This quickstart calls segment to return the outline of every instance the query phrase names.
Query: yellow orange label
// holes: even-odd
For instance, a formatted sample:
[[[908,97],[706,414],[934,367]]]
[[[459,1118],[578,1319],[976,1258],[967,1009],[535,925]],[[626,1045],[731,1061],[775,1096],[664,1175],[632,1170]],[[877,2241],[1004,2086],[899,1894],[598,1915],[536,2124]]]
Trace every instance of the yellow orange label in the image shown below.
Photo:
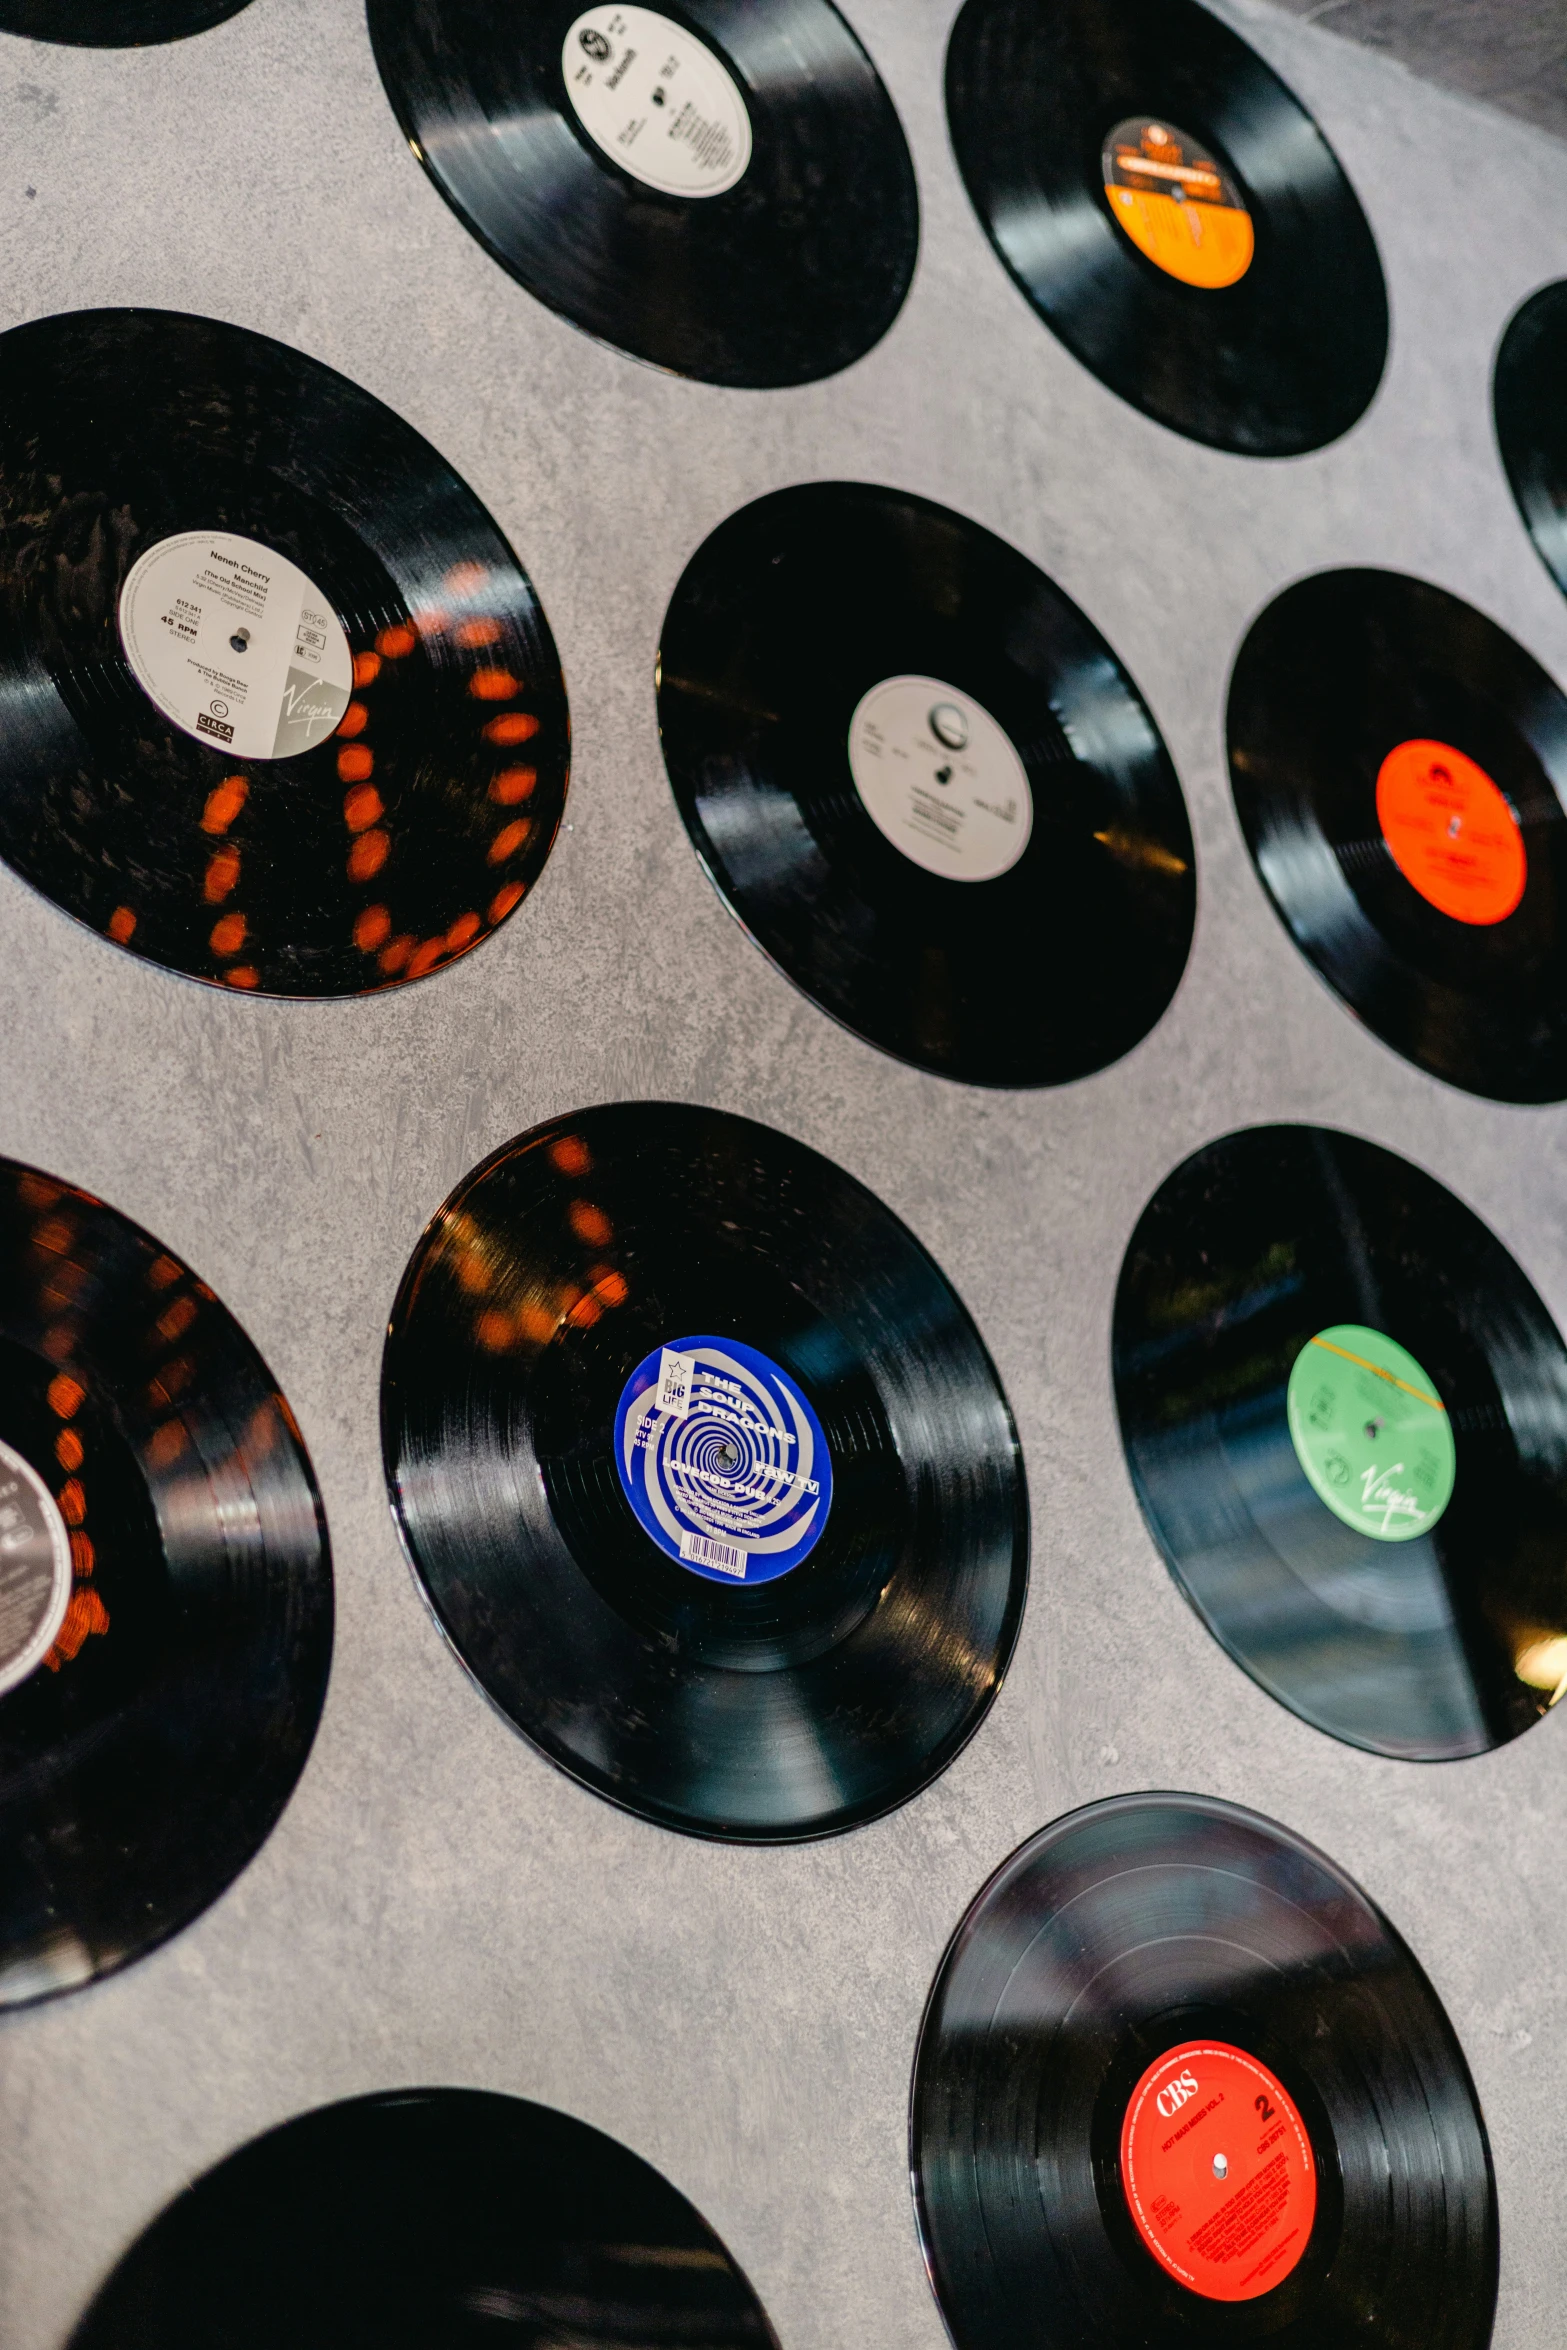
[[[1444,915],[1472,925],[1495,925],[1513,912],[1522,898],[1528,870],[1522,832],[1505,797],[1487,773],[1464,753],[1440,741],[1413,738],[1396,746],[1382,762],[1376,785],[1376,809],[1381,832],[1399,870],[1422,897]]]
[[[1225,288],[1242,278],[1252,262],[1255,241],[1251,218],[1231,176],[1198,142],[1167,122],[1136,116],[1117,123],[1103,142],[1102,165],[1106,196],[1114,219],[1134,244],[1165,273],[1186,284],[1209,289]]]

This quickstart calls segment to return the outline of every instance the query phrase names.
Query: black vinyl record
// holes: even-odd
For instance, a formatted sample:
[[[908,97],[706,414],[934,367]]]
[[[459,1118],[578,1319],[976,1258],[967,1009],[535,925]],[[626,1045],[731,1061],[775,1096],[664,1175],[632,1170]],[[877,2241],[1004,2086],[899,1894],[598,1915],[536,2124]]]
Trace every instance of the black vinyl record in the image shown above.
[[[532,295],[589,333],[643,361],[716,385],[763,388],[796,385],[833,374],[867,353],[897,317],[911,281],[919,239],[914,173],[894,107],[861,43],[827,0],[672,0],[668,7],[584,6],[582,0],[367,0],[372,45],[393,109],[416,154],[465,226]]]
[[[1560,389],[1567,376],[1567,283],[1567,279],[1542,288],[1516,311],[1501,341],[1495,367],[1493,393],[1497,440],[1508,479],[1533,544],[1558,586],[1567,594],[1567,412]]]
[[[0,32],[61,44],[116,48],[162,43],[204,32],[237,15],[251,0],[0,0]]]
[[[1439,1182],[1373,1143],[1313,1126],[1246,1129],[1203,1148],[1168,1177],[1141,1217],[1122,1268],[1115,1309],[1112,1365],[1124,1444],[1143,1513],[1179,1585],[1214,1636],[1263,1688],[1314,1726],[1363,1749],[1411,1760],[1448,1760],[1498,1747],[1534,1724],[1567,1688],[1567,1350],[1540,1298],[1500,1241]]]
[[[948,1949],[928,2004],[915,2071],[911,2144],[917,2211],[932,2281],[957,2350],[1209,2350],[1262,2341],[1279,2350],[1481,2350],[1490,2339],[1497,2290],[1498,2214],[1486,2131],[1461,2050],[1430,1983],[1396,1932],[1349,1877],[1302,1839],[1257,1814],[1202,1796],[1151,1793],[1104,1800],[1061,1819],[1020,1847],[982,1890]]]
[[[265,1841],[303,1768],[324,1699],[332,1637],[332,1588],[325,1525],[308,1459],[285,1400],[235,1320],[192,1271],[112,1208],[33,1170],[0,1160],[0,2007],[24,2004],[107,1974],[162,1942],[217,1898]]]
[[[284,996],[337,996],[401,984],[468,950],[512,912],[542,868],[562,814],[569,727],[559,661],[531,583],[475,496],[426,442],[366,391],[286,346],[226,323],[159,311],[100,310],[50,317],[0,335],[0,687],[8,714],[0,758],[0,855],[59,907],[134,953],[208,983]]]
[[[481,2091],[441,2089],[381,2093],[305,2113],[244,2146],[197,2180],[143,2234],[116,2266],[71,2338],[71,2350],[368,2350],[746,2350],[775,2350],[776,2339],[749,2283],[698,2211],[647,2162],[589,2125],[551,2108]]]
[[[1016,1433],[993,1367],[962,1304],[914,1236],[857,1182],[811,1151],[759,1124],[696,1107],[621,1103],[550,1123],[506,1146],[457,1187],[415,1250],[392,1314],[383,1374],[383,1448],[393,1505],[414,1569],[454,1649],[499,1708],[553,1761],[601,1795],[662,1825],[718,1840],[783,1841],[839,1832],[903,1803],[947,1766],[989,1709],[1015,1639],[1027,1577],[1027,1504]]]
[[[1227,704],[1229,759],[1237,811],[1256,867],[1285,927],[1325,980],[1376,1036],[1428,1073],[1486,1098],[1534,1104],[1567,1097],[1567,966],[1562,927],[1567,894],[1567,699],[1537,662],[1496,624],[1459,599],[1419,579],[1371,569],[1319,573],[1286,590],[1255,621],[1237,656]]]
[[[1112,390],[1159,422],[1210,446],[1261,458],[1316,449],[1349,430],[1371,402],[1383,373],[1388,339],[1387,297],[1373,237],[1343,170],[1308,112],[1245,42],[1193,0],[968,0],[955,25],[946,62],[950,135],[971,200],[1008,273],[1065,346]]]
[[[853,1032],[916,1066],[974,1084],[1028,1086],[1069,1082],[1116,1061],[1150,1031],[1171,1001],[1185,966],[1195,921],[1195,855],[1180,786],[1150,713],[1110,647],[1063,592],[1020,553],[970,520],[903,491],[825,482],[780,491],[738,511],[715,531],[689,563],[665,617],[658,704],[665,758],[683,818],[710,879],[751,936],[796,986]]]

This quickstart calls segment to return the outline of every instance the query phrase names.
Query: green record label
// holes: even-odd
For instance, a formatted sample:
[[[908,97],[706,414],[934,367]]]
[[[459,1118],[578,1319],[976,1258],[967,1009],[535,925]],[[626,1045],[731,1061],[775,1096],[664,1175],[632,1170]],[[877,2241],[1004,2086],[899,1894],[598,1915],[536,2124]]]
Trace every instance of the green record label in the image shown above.
[[[1455,1442],[1447,1410],[1420,1364],[1391,1338],[1362,1324],[1333,1325],[1316,1334],[1301,1351],[1291,1370],[1287,1395],[1289,1430],[1297,1457],[1314,1491],[1341,1521],[1376,1540],[1402,1543],[1430,1531],[1452,1495],[1456,1471]]]

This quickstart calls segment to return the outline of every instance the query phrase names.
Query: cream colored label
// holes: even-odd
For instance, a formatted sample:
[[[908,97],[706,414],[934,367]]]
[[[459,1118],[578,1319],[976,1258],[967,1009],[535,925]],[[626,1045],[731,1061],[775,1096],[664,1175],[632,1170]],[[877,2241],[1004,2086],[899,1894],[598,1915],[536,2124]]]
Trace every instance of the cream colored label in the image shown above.
[[[52,1495],[29,1462],[0,1441],[0,1696],[21,1684],[44,1659],[60,1631],[74,1584],[68,1532]]]
[[[598,147],[645,185],[673,196],[706,197],[723,193],[741,180],[752,156],[752,133],[748,111],[736,82],[718,58],[695,35],[650,8],[602,4],[587,10],[572,23],[563,45],[562,68],[568,97],[580,122]]]
[[[118,608],[122,645],[138,682],[163,715],[188,734],[222,753],[257,761],[285,759],[311,748],[336,730],[352,691],[352,659],[345,635],[328,601],[307,575],[285,557],[246,537],[224,532],[180,533],[143,553],[125,581]]]
[[[1031,834],[1034,808],[1026,772],[1009,736],[974,698],[929,675],[904,675],[883,680],[861,699],[851,721],[848,750],[854,784],[874,824],[895,847],[925,870],[965,882],[989,881],[1007,872],[1023,854]]]

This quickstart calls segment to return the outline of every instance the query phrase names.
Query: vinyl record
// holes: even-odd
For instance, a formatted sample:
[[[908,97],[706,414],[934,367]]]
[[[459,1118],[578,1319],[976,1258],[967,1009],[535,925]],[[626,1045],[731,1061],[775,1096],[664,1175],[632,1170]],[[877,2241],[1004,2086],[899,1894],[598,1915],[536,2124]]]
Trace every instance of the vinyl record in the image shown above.
[[[454,1648],[498,1707],[552,1760],[601,1795],[666,1826],[712,1838],[780,1842],[832,1833],[892,1809],[937,1776],[972,1734],[993,1700],[1016,1633],[1026,1583],[1027,1503],[1016,1433],[993,1367],[960,1301],[918,1242],[872,1195],[826,1160],[764,1126],[701,1108],[635,1102],[589,1109],[510,1143],[459,1185],[419,1243],[393,1309],[383,1372],[383,1445],[392,1501],[415,1571]]]
[[[817,1004],[871,1044],[929,1071],[983,1085],[1028,1086],[1066,1082],[1108,1065],[1148,1034],[1169,1004],[1184,970],[1196,913],[1193,845],[1178,781],[1150,714],[1110,647],[1057,586],[1017,551],[963,516],[899,491],[829,482],[773,493],[724,521],[690,561],[665,618],[658,702],[666,762],[682,815],[710,879],[760,948]]]
[[[1567,283],[1566,279],[1541,289],[1515,313],[1502,339],[1496,362],[1493,392],[1497,438],[1506,473],[1521,514],[1540,557],[1563,592],[1567,594],[1567,416],[1560,390],[1567,373]]]
[[[1112,1362],[1124,1444],[1143,1513],[1178,1583],[1214,1636],[1262,1687],[1306,1720],[1355,1746],[1410,1760],[1444,1760],[1484,1752],[1527,1730],[1567,1688],[1567,1350],[1539,1296],[1498,1239],[1435,1179],[1366,1140],[1292,1124],[1244,1130],[1205,1147],[1168,1177],[1142,1216],[1122,1267],[1115,1310]]]
[[[972,203],[1008,273],[1065,346],[1110,388],[1153,419],[1200,442],[1251,457],[1289,456],[1317,448],[1345,433],[1369,406],[1382,376],[1388,342],[1388,303],[1374,241],[1353,190],[1317,125],[1283,83],[1238,36],[1194,0],[968,0],[955,25],[946,62],[950,135]]]
[[[913,2085],[912,2152],[917,2209],[930,2275],[957,2350],[1214,2350],[1263,2341],[1279,2350],[1481,2350],[1490,2339],[1497,2287],[1497,2213],[1487,2134],[1461,2050],[1431,1985],[1398,1935],[1350,1878],[1298,1836],[1251,1812],[1202,1796],[1151,1793],[1101,1801],[1055,1822],[1016,1851],[978,1896],[947,1952],[927,2006]]]
[[[267,1838],[303,1768],[323,1702],[331,1648],[332,1592],[325,1526],[308,1458],[286,1403],[254,1348],[208,1286],[157,1242],[100,1201],[11,1161],[0,1161],[0,2007],[22,2004],[103,1976],[164,1941],[220,1895]]]
[[[912,166],[890,98],[856,36],[827,0],[676,0],[664,10],[608,0],[367,0],[372,44],[391,103],[416,155],[465,226],[532,295],[589,333],[643,361],[717,385],[764,388],[799,384],[831,375],[865,354],[891,326],[909,289],[918,246],[918,205]]]
[[[0,690],[8,714],[0,758],[0,856],[64,910],[140,956],[210,983],[283,996],[337,996],[402,984],[476,945],[518,905],[546,859],[564,804],[569,726],[559,663],[533,588],[487,513],[434,449],[369,394],[288,347],[225,323],[158,311],[101,310],[50,317],[0,335]]]
[[[1534,659],[1482,613],[1427,583],[1388,571],[1348,570],[1317,574],[1284,591],[1253,624],[1234,665],[1228,707],[1229,760],[1237,810],[1254,861],[1284,925],[1320,974],[1377,1037],[1430,1074],[1487,1098],[1535,1104],[1567,1097],[1567,961],[1562,933],[1567,891],[1567,699]]]
[[[743,2350],[775,2350],[776,2339],[748,2281],[696,2209],[646,2161],[581,2120],[507,2096],[440,2088],[388,2093],[321,2108],[286,2123],[233,2153],[174,2201],[121,2259],[70,2340],[77,2350],[351,2350]]]
[[[250,0],[0,0],[0,32],[62,44],[115,48],[163,43],[206,31],[230,19],[250,4]]]

